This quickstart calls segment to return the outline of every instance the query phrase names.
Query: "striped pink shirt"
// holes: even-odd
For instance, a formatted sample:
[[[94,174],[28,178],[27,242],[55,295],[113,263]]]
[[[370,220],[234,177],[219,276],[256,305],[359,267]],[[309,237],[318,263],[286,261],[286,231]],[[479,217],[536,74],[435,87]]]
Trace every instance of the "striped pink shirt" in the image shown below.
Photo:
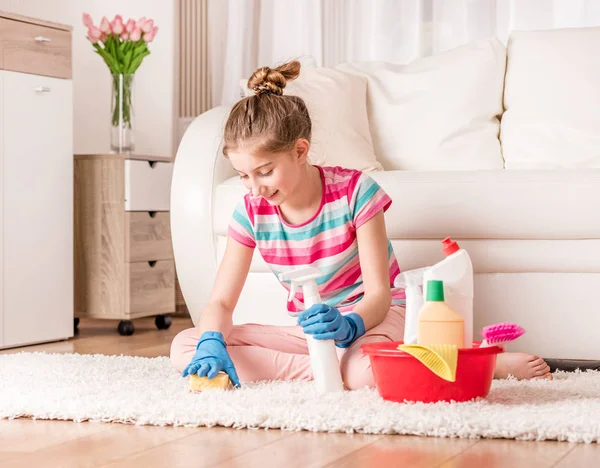
[[[321,173],[323,193],[320,207],[313,217],[300,225],[291,225],[283,219],[278,207],[270,205],[265,199],[247,194],[234,211],[228,232],[233,239],[251,248],[258,247],[260,253],[275,275],[307,266],[317,267],[324,275],[316,281],[323,302],[344,312],[349,312],[364,295],[364,289],[360,265],[356,230],[381,210],[387,210],[392,201],[380,186],[369,176],[359,171],[335,167],[323,167],[317,166]],[[393,287],[394,280],[400,271],[391,243],[388,238],[389,277],[393,304],[405,304],[404,289]],[[288,302],[288,311],[294,314],[304,309],[301,287],[292,301]],[[289,291],[290,281],[285,281],[281,284]]]

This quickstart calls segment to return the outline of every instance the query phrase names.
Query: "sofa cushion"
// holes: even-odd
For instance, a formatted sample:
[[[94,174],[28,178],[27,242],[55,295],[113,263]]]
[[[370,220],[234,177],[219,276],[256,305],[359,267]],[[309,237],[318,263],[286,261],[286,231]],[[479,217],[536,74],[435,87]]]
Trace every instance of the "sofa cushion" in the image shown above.
[[[531,171],[503,171],[424,171],[416,172],[394,171],[378,171],[370,174],[392,198],[393,202],[386,213],[386,223],[389,237],[393,239],[440,239],[447,236],[471,239],[600,239],[600,198],[597,191],[600,186],[600,170]],[[214,204],[214,232],[226,236],[228,223],[236,205],[246,192],[239,178],[231,178],[216,188]]]
[[[508,56],[504,103],[506,110],[502,118],[501,129],[501,139],[506,169],[519,169],[600,168],[600,162],[600,32],[600,28],[572,28],[541,31],[513,31],[508,42]]]
[[[299,96],[304,100],[312,121],[312,138],[309,159],[314,164],[328,166],[340,166],[363,171],[374,171],[384,169],[375,157],[366,108],[367,79],[363,77],[350,74],[331,68],[306,67],[302,66],[299,78],[289,82],[284,90],[284,94]],[[253,91],[247,89],[247,80],[242,80],[241,85],[245,90],[245,95],[252,95]]]
[[[418,59],[406,65],[378,62],[346,63],[335,68],[367,77],[368,81],[367,109],[376,157],[386,170],[456,170],[501,169],[503,164],[498,136],[499,128],[498,116],[502,114],[502,101],[506,56],[505,47],[496,39],[476,41],[437,55]]]
[[[393,201],[386,216],[389,233],[394,238],[410,238],[423,239],[449,236],[477,239],[600,239],[600,205],[598,190],[600,186],[600,171],[579,170],[565,171],[503,171],[415,172],[411,173],[396,171],[376,173],[371,175],[388,193]]]

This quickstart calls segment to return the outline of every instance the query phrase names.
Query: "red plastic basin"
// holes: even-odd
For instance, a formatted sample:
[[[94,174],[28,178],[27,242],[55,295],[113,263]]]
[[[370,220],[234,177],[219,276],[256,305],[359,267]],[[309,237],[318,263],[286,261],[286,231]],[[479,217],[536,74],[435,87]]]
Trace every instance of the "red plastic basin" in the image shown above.
[[[407,401],[428,403],[442,401],[468,401],[478,397],[486,397],[490,390],[494,372],[497,354],[503,352],[502,348],[496,346],[483,348],[478,348],[480,342],[475,343],[473,348],[459,349],[455,382],[449,382],[436,375],[418,360],[409,354],[396,349],[403,341],[396,342],[382,342],[365,344],[361,346],[361,351],[369,356],[376,386],[381,397],[387,400],[399,402]]]

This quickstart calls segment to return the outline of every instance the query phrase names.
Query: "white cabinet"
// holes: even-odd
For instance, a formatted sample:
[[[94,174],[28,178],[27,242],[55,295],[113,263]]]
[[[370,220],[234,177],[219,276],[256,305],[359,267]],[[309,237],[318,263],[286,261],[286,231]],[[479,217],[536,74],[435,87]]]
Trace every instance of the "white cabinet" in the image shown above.
[[[13,16],[0,12],[0,71],[0,348],[4,348],[63,339],[73,336],[73,99],[71,72],[71,33],[69,28],[39,23],[32,19]]]
[[[73,220],[72,103],[72,81],[23,73],[4,71],[4,107],[3,132],[4,136],[3,177],[4,196],[3,201],[4,313],[4,347],[73,336]]]

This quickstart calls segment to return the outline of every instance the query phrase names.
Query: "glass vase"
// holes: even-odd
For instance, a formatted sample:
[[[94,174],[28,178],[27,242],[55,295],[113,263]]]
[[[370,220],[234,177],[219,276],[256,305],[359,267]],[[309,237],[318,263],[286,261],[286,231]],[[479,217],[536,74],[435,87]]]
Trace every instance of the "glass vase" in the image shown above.
[[[111,151],[115,153],[131,153],[135,149],[133,136],[134,122],[134,75],[120,74],[112,74],[112,81],[111,118]]]

